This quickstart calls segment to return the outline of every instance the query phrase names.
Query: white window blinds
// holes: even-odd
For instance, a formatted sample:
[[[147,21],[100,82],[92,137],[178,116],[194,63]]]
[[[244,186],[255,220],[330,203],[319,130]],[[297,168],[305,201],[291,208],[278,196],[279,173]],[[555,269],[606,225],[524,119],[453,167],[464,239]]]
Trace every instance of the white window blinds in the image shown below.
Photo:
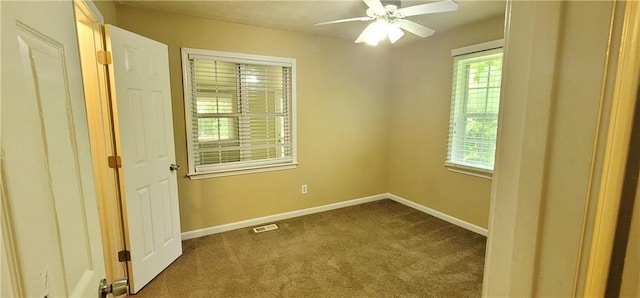
[[[501,80],[502,74],[502,48],[494,48],[488,50],[476,51],[464,54],[454,55],[453,81],[448,144],[447,166],[461,167],[466,169],[489,173],[493,171],[495,155]]]
[[[274,61],[272,57],[256,56],[188,49],[183,49],[183,58],[185,70],[185,107],[187,111],[187,122],[190,174],[214,173],[253,169],[294,163],[293,103],[294,99],[293,80],[295,61],[283,61],[281,57]]]

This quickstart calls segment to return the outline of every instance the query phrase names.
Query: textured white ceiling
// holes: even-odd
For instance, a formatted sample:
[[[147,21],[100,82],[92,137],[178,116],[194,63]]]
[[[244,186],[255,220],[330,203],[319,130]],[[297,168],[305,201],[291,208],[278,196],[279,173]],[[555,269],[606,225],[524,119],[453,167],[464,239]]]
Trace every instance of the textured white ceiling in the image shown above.
[[[152,9],[237,23],[253,25],[270,28],[354,40],[366,26],[367,22],[354,22],[317,26],[313,25],[320,22],[353,17],[365,16],[366,5],[361,0],[333,0],[317,1],[299,0],[277,1],[252,1],[246,0],[224,1],[217,0],[209,1],[133,1],[125,0],[117,3],[141,8]],[[505,0],[457,0],[459,6],[458,11],[410,17],[408,19],[436,30],[436,34],[463,25],[504,14]],[[427,1],[401,0],[403,1],[383,1],[383,3],[394,3],[404,7],[433,2]],[[420,39],[407,32],[398,44],[404,44]]]

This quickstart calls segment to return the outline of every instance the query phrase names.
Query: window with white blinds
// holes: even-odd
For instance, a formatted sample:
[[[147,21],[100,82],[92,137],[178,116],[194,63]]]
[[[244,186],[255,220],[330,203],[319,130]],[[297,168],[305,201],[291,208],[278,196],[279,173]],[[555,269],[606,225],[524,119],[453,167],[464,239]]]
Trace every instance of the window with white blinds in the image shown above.
[[[189,176],[193,178],[210,177],[295,167],[296,163],[295,118],[295,59],[182,48],[182,50],[189,171]]]
[[[446,164],[450,169],[482,175],[490,175],[494,167],[502,70],[502,41],[496,41],[452,51],[453,53],[453,77],[447,157]]]

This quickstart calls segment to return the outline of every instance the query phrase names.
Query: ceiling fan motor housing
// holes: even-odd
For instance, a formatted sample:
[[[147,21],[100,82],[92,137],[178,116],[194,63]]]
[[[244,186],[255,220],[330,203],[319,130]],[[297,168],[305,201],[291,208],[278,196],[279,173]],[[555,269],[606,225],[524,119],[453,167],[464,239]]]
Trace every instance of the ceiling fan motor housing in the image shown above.
[[[387,6],[393,6],[395,7],[394,10],[400,8],[401,6],[401,1],[381,1],[382,4],[388,12]]]
[[[397,9],[399,8],[399,2],[392,2],[384,4],[384,8],[386,12],[386,14],[384,15],[376,14],[371,7],[366,10],[366,15],[373,18],[385,17],[386,16],[387,18],[394,17],[401,17],[401,15],[397,13]]]

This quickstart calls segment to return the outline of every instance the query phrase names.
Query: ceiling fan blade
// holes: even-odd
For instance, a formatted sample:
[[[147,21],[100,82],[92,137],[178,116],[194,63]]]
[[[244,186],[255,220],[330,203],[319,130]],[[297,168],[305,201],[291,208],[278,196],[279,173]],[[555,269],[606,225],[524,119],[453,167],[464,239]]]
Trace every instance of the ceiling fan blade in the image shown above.
[[[455,1],[451,0],[446,0],[444,1],[436,2],[419,5],[412,6],[403,8],[396,10],[401,16],[405,17],[417,15],[436,13],[443,12],[454,11],[458,9],[458,5]]]
[[[414,22],[404,19],[399,19],[394,22],[396,23],[399,27],[414,34],[424,38],[425,37],[433,35],[435,32],[435,30],[429,28]]]
[[[386,11],[380,0],[363,0],[364,3],[377,15],[385,15],[386,13]]]
[[[374,19],[370,17],[357,17],[355,18],[351,18],[338,20],[323,22],[315,24],[316,25],[323,25],[339,23],[357,21],[368,21]]]

